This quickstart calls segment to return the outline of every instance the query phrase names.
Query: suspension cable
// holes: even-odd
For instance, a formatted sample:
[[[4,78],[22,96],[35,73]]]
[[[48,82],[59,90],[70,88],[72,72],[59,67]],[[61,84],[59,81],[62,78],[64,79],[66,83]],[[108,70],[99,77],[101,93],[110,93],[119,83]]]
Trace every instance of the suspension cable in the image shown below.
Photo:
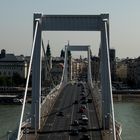
[[[22,123],[23,119],[24,111],[25,109],[26,99],[28,88],[29,81],[31,70],[32,63],[34,51],[36,40],[37,32],[38,28],[39,20],[37,20],[36,23],[34,36],[33,41],[31,55],[30,61],[29,65],[27,78],[26,83],[25,91],[24,96],[22,109],[20,119],[19,127],[18,131],[17,140],[20,140],[20,136]]]
[[[45,49],[44,44],[42,39],[42,47],[45,59],[45,62],[47,69],[50,74],[49,75],[52,83],[54,87],[57,86],[55,85],[53,80],[54,80],[50,72],[49,66],[47,60],[45,52]]]

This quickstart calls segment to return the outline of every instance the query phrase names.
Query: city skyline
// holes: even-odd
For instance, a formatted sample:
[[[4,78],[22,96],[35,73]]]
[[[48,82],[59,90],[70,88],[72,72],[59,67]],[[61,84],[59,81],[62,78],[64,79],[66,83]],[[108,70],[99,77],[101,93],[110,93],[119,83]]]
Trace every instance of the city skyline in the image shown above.
[[[110,17],[110,38],[111,46],[109,47],[116,49],[116,56],[120,58],[130,57],[134,58],[140,56],[139,52],[140,42],[139,38],[140,30],[139,26],[140,22],[140,17],[139,13],[140,11],[139,7],[140,3],[139,1],[125,1],[127,0],[121,1],[122,0],[114,1],[109,0],[106,2],[100,2],[97,0],[94,1],[90,0],[86,1],[82,0],[73,1],[75,0],[68,1],[60,0],[61,1],[47,0],[43,0],[40,2],[35,0],[25,1],[19,1],[17,0],[11,1],[6,0],[1,2],[0,7],[0,14],[1,18],[0,27],[0,49],[5,49],[9,53],[13,53],[18,55],[22,54],[26,55],[30,55],[31,48],[32,44],[32,34],[33,13],[37,12],[45,14],[71,14],[75,15],[80,14],[80,15],[84,14],[93,15],[104,13],[109,13]],[[93,54],[97,55],[99,47],[100,39],[100,34],[96,32],[46,32],[48,33],[43,33],[43,37],[45,41],[44,43],[46,47],[48,40],[49,40],[51,48],[52,54],[54,56],[59,56],[60,52],[69,41],[71,45],[77,45],[81,44],[87,45],[91,45],[91,47]]]

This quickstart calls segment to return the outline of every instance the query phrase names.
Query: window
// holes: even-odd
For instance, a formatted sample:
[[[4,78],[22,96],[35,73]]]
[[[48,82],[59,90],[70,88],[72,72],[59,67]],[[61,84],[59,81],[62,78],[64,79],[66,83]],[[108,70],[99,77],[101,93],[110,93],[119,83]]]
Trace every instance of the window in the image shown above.
[[[8,75],[9,77],[11,74],[9,70]]]

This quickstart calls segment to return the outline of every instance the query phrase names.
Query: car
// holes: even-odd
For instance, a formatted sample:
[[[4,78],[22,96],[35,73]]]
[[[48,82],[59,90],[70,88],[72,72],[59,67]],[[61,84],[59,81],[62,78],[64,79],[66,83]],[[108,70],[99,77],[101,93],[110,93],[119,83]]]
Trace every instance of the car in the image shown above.
[[[78,120],[74,120],[72,124],[74,126],[79,126],[79,124]]]
[[[82,115],[81,118],[81,120],[87,122],[88,120],[88,119],[86,115]]]
[[[82,90],[80,91],[85,92],[85,89],[83,88],[80,89]]]
[[[84,100],[80,103],[83,104],[87,104],[87,100]]]
[[[84,113],[85,111],[85,109],[81,107],[79,110],[79,113]]]
[[[85,125],[83,126],[88,125],[88,121],[82,121],[78,124],[83,125]]]
[[[79,139],[82,140],[90,140],[91,138],[89,134],[85,134]]]
[[[83,92],[79,94],[82,96],[85,96],[85,93]]]
[[[87,132],[88,131],[87,127],[83,126],[78,130],[81,132]]]
[[[92,98],[90,98],[86,101],[89,103],[92,103]]]
[[[76,100],[75,99],[74,104],[78,104],[78,100]]]
[[[64,116],[63,112],[62,111],[58,111],[60,112],[56,113],[57,116]]]
[[[86,105],[81,105],[80,109],[81,108],[86,109]]]
[[[69,134],[73,136],[79,135],[79,133],[78,129],[71,129]]]
[[[85,100],[86,98],[86,96],[82,96],[80,100]]]
[[[77,86],[79,87],[80,85],[78,82]]]

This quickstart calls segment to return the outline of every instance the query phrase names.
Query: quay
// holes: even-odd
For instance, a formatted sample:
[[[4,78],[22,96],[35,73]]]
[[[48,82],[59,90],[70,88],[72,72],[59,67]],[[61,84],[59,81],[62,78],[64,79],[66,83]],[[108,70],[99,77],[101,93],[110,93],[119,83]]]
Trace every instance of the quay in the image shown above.
[[[6,87],[0,87],[0,94],[5,93],[10,93],[8,94],[13,93],[21,93],[25,91],[25,88],[23,87],[10,87],[4,86]],[[32,93],[31,92],[31,90],[33,89],[29,88],[28,87],[28,92]]]
[[[111,91],[113,92],[113,100],[116,101],[129,101],[140,102],[140,90],[139,89],[137,90],[127,89],[125,90],[115,90]]]
[[[16,95],[0,95],[0,104],[4,105],[8,105],[11,104],[9,105],[13,104],[17,104],[21,105],[23,101],[23,99],[21,99]]]

